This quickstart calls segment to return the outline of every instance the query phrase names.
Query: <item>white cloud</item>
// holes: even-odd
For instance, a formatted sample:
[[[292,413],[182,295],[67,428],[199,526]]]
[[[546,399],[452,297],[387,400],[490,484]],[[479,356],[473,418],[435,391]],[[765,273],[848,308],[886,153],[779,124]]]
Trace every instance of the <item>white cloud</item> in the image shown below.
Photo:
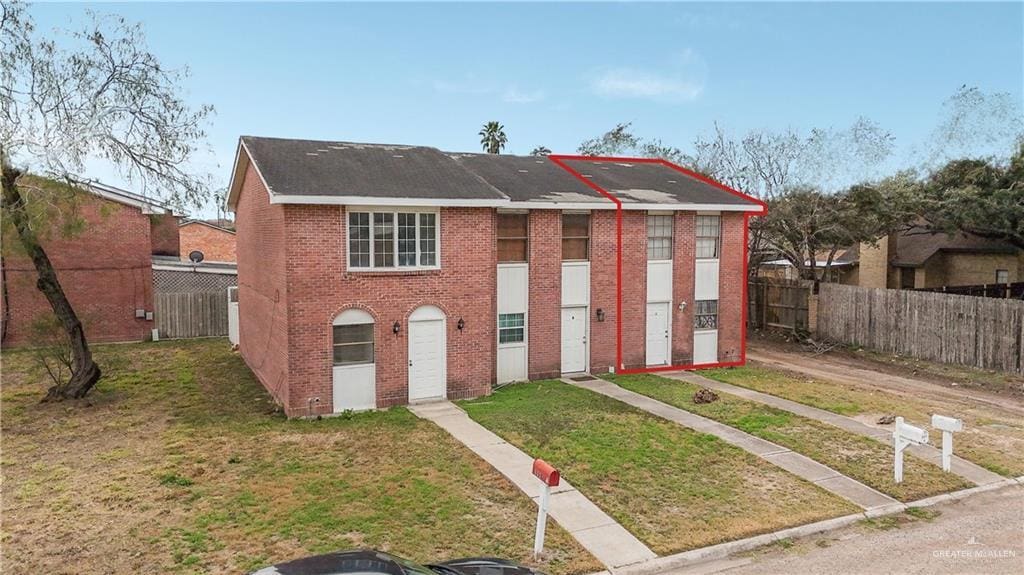
[[[516,85],[501,86],[469,76],[465,79],[457,81],[439,80],[434,80],[431,85],[436,92],[444,94],[453,94],[477,96],[494,96],[507,103],[522,104],[536,103],[545,99],[546,95],[542,89],[530,90],[522,90]]]
[[[502,101],[509,103],[534,103],[544,100],[545,94],[543,90],[535,90],[526,92],[520,91],[516,86],[511,86],[504,91],[502,95]]]
[[[675,58],[667,71],[659,72],[636,68],[612,68],[597,72],[591,83],[591,88],[594,93],[606,98],[635,99],[648,99],[668,101],[691,101],[697,99],[703,92],[707,73],[706,64],[691,50],[687,49]]]

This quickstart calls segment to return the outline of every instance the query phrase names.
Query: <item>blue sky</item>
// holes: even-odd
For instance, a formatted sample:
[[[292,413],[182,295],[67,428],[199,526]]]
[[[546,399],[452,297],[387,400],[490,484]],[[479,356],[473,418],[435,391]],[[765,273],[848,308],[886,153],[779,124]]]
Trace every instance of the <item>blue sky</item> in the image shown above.
[[[942,102],[964,83],[989,92],[1009,92],[1020,102],[1024,83],[1024,14],[1021,3],[985,4],[969,3],[599,4],[101,4],[90,7],[142,22],[151,48],[168,66],[189,66],[188,100],[217,107],[209,131],[214,157],[197,164],[225,185],[240,134],[429,145],[452,151],[478,151],[478,129],[487,120],[501,120],[510,138],[507,152],[525,154],[539,144],[563,153],[623,121],[633,121],[635,132],[687,150],[697,134],[708,132],[716,122],[735,134],[756,128],[843,127],[863,115],[892,131],[901,154],[927,137],[939,121]],[[43,30],[80,20],[88,4],[41,4],[30,9]],[[104,166],[96,165],[97,177],[118,181]]]

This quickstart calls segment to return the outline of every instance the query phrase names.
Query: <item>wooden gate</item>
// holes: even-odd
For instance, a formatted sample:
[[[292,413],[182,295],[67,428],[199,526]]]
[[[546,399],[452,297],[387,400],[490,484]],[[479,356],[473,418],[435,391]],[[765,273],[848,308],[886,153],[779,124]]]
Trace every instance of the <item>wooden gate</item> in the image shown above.
[[[213,292],[181,293],[155,293],[155,316],[159,337],[165,339],[222,336],[228,335],[228,298],[223,291]]]
[[[755,329],[808,330],[808,300],[811,290],[810,286],[797,282],[791,282],[774,279],[759,278],[748,282],[748,326]]]

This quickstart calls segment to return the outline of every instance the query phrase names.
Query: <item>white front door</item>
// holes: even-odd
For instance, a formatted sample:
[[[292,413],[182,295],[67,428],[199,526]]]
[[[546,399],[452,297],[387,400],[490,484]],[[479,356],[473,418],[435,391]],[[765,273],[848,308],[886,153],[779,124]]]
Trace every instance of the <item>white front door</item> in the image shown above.
[[[409,402],[430,399],[442,399],[446,397],[446,324],[444,319],[429,319],[409,322]]]
[[[562,309],[561,328],[561,371],[565,373],[582,372],[587,370],[587,331],[588,307],[567,307]]]
[[[646,365],[650,366],[663,365],[668,365],[670,356],[670,321],[669,314],[670,304],[665,302],[647,304],[646,325]]]

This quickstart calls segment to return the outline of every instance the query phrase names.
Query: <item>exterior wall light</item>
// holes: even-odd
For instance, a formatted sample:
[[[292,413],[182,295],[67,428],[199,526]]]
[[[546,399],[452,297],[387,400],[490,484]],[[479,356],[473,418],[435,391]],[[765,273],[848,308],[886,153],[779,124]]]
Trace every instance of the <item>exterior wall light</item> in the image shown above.
[[[398,334],[400,333],[401,329],[401,325],[399,321],[395,321],[393,325],[393,333],[397,335]]]
[[[599,322],[604,322],[605,320],[605,313],[603,309],[599,307],[596,311],[596,315]]]
[[[461,331],[463,330],[465,326],[465,322],[463,318],[460,318],[457,323],[457,329]]]

